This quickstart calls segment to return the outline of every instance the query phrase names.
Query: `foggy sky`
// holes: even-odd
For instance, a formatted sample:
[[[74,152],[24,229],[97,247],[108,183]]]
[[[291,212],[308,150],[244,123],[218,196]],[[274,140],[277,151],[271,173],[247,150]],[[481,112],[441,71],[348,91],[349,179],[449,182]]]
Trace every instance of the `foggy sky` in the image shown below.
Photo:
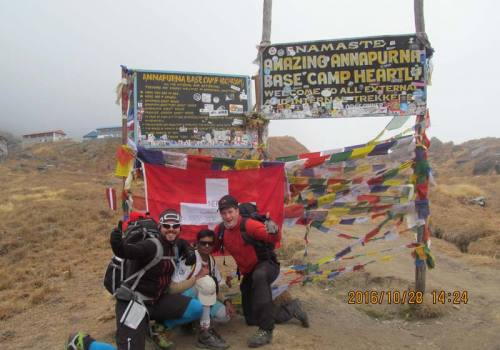
[[[78,138],[97,127],[120,125],[120,109],[115,103],[115,88],[120,79],[120,63],[132,68],[254,75],[258,67],[253,64],[262,29],[262,0],[194,0],[174,1],[158,0],[131,1],[91,0],[83,2],[60,0],[0,0],[0,128],[18,134],[63,128],[72,138]],[[462,142],[471,139],[489,136],[500,137],[500,123],[497,109],[491,108],[500,98],[497,88],[499,48],[498,14],[500,10],[500,2],[492,0],[425,0],[426,31],[435,50],[432,86],[428,87],[428,103],[431,114],[431,135],[446,141]],[[274,0],[271,39],[276,43],[395,34],[414,33],[413,0]],[[271,121],[270,135],[292,135],[311,150],[321,150],[368,141],[376,135],[389,120],[381,117],[327,120]]]

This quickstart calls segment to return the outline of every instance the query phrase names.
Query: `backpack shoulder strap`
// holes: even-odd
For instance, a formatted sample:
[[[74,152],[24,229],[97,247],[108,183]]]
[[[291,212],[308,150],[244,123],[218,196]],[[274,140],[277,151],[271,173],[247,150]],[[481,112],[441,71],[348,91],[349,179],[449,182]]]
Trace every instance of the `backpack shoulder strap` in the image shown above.
[[[213,277],[215,278],[216,276],[216,272],[215,274],[216,268],[216,262],[213,256],[210,253],[209,258],[209,263],[208,261],[209,267],[209,274]]]
[[[219,225],[217,235],[217,239],[221,241],[221,243],[224,236],[225,229],[224,224],[222,221]]]
[[[174,244],[173,248],[174,252],[174,256],[173,258],[175,265],[177,265],[179,261],[180,257],[179,252],[179,246],[178,248],[177,244]]]
[[[218,227],[218,230],[216,238],[220,245],[220,252],[223,253],[224,253],[224,243],[223,239],[224,237],[225,227],[223,222],[221,222]],[[224,261],[224,266],[225,264],[225,259]]]
[[[243,239],[246,243],[252,245],[256,247],[259,247],[263,245],[263,242],[260,241],[255,239],[248,234],[246,228],[246,223],[248,219],[249,218],[243,217],[240,223],[240,232]]]
[[[163,258],[164,251],[161,243],[156,237],[147,238],[154,243],[156,247],[156,251],[155,255],[151,261],[142,268],[130,276],[122,282],[127,282],[132,280],[135,278],[134,284],[129,288],[134,291],[143,275],[150,269],[161,261]]]

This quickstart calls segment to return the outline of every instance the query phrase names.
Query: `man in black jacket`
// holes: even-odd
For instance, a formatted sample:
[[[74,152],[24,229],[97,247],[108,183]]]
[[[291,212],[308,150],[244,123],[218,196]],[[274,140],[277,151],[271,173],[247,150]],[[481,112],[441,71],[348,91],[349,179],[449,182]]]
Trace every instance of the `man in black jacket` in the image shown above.
[[[186,318],[198,319],[201,315],[202,307],[192,299],[178,295],[165,294],[170,284],[171,277],[175,269],[174,261],[167,258],[148,270],[141,279],[135,290],[148,298],[144,303],[148,311],[149,319],[157,321],[171,320],[175,319],[182,323],[181,319]],[[144,318],[139,326],[134,330],[120,322],[123,314],[130,303],[126,300],[117,299],[116,306],[116,317],[117,327],[116,340],[119,350],[127,348],[129,341],[131,345],[130,349],[144,349],[145,338],[148,332],[148,317]],[[150,239],[134,244],[124,244],[120,230],[114,230],[111,235],[111,244],[113,252],[117,257],[136,260],[144,267],[156,255],[156,246]],[[159,240],[163,247],[164,257],[175,257],[175,240],[180,230],[180,215],[172,210],[166,210],[159,216]]]

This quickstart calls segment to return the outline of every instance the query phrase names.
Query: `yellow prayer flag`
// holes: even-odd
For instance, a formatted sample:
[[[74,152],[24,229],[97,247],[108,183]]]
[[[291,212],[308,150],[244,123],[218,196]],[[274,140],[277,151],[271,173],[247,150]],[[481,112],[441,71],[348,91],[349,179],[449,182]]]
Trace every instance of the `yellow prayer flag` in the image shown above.
[[[238,159],[235,164],[235,169],[239,170],[250,169],[255,169],[259,168],[262,162],[262,160],[254,160]]]
[[[357,159],[366,157],[375,147],[375,144],[371,144],[363,147],[353,149],[352,152],[350,159]]]
[[[118,161],[117,160],[115,171],[115,176],[120,177],[128,177],[128,176],[132,169],[133,165],[133,159],[124,164],[122,164]]]
[[[404,181],[402,180],[394,179],[390,179],[383,182],[383,185],[388,186],[399,186],[404,184]]]
[[[317,202],[318,207],[320,207],[326,204],[330,203],[335,200],[336,195],[335,193],[331,193],[331,194],[324,195],[318,198],[318,204]]]
[[[329,210],[328,218],[330,215],[339,217],[345,215],[349,214],[350,210],[350,208],[346,208],[341,207],[337,208],[333,208]]]
[[[330,257],[326,257],[321,259],[317,262],[318,265],[322,265],[322,264],[326,263],[334,258],[334,256],[328,256]]]
[[[419,259],[424,260],[426,259],[426,255],[424,250],[424,246],[420,246],[416,248],[415,247],[415,251],[419,258]]]
[[[416,184],[417,176],[414,174],[410,176],[410,181],[412,184]]]
[[[372,170],[372,165],[370,164],[362,164],[356,168],[355,175],[365,173]]]
[[[289,177],[289,183],[292,184],[303,185],[307,185],[309,182],[309,178],[307,177],[302,177],[293,176]]]
[[[341,183],[336,183],[327,186],[327,191],[330,192],[339,192],[347,186]]]
[[[408,161],[407,161],[403,163],[399,166],[399,169],[402,170],[408,169],[412,166],[414,161],[412,160]]]
[[[322,225],[328,228],[332,227],[333,226],[338,225],[340,222],[340,218],[333,216],[329,217],[327,217],[327,218],[323,223]]]

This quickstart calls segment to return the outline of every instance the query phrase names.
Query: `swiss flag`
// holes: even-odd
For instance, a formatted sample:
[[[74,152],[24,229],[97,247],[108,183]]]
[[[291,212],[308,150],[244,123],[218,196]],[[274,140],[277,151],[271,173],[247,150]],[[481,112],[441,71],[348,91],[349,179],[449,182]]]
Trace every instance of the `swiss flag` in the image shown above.
[[[240,202],[255,202],[260,213],[270,213],[271,218],[281,227],[283,220],[285,178],[283,165],[273,166],[256,169],[223,171],[197,168],[180,169],[144,163],[144,167],[148,209],[152,217],[156,219],[163,210],[170,208],[176,209],[181,213],[182,221],[182,238],[192,241],[199,230],[208,226],[213,229],[221,220],[218,210],[217,202],[224,195],[229,194],[233,196]]]

